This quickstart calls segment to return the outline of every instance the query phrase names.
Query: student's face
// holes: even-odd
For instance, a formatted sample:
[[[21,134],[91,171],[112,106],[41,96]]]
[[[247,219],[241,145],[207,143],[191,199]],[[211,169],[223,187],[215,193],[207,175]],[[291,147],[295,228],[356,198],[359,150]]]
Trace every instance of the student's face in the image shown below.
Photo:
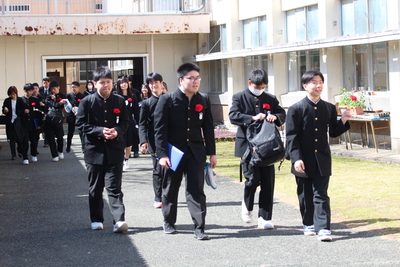
[[[25,97],[29,98],[30,97],[33,95],[33,90],[24,90],[25,93]]]
[[[124,90],[128,89],[128,83],[124,82],[123,81],[120,85],[120,87],[123,91]]]
[[[306,84],[303,85],[303,87],[307,92],[311,99],[312,98],[319,98],[322,93],[323,89],[324,83],[319,75],[317,75],[313,77],[313,79]]]
[[[248,85],[250,89],[259,90],[264,91],[267,85],[265,83],[258,85],[255,84],[250,81],[248,81]]]
[[[162,82],[158,81],[155,81],[153,80],[148,82],[150,83],[148,84],[153,94],[157,96],[161,95],[163,91],[163,86]]]
[[[200,86],[200,82],[201,78],[200,77],[199,72],[198,72],[194,70],[189,72],[188,71],[187,75],[182,78],[180,78],[180,85],[183,91],[187,94],[193,95],[194,94],[198,91]]]
[[[48,88],[50,83],[49,81],[44,81],[42,82],[43,86],[43,87]]]
[[[95,86],[97,89],[99,93],[103,98],[107,98],[110,94],[112,90],[113,86],[113,84],[112,79],[106,78],[101,78],[96,82],[94,82]]]
[[[76,94],[79,92],[79,87],[78,86],[73,84],[71,87],[73,93]]]
[[[56,86],[55,87],[51,87],[50,89],[53,94],[58,94],[59,92],[59,88],[61,87]]]
[[[37,86],[32,87],[34,88],[33,93],[33,95],[36,95],[34,96],[38,95],[39,91],[39,87]]]
[[[17,99],[17,95],[13,92],[8,96],[13,100]]]

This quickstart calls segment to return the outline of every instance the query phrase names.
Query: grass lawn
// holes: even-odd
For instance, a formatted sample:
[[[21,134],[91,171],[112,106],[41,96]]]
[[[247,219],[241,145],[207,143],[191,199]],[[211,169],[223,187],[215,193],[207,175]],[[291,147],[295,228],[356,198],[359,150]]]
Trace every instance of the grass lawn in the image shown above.
[[[347,158],[333,157],[333,174],[330,181],[329,194],[331,199],[332,219],[332,223],[342,223],[358,230],[378,231],[379,233],[391,238],[400,239],[400,166]],[[218,164],[215,172],[219,175],[239,179],[239,165],[240,159],[233,156],[234,146],[234,142],[217,142],[217,156]],[[296,185],[293,174],[290,173],[290,162],[285,160],[280,171],[276,170],[276,180],[275,195],[282,201],[298,206],[296,191]]]

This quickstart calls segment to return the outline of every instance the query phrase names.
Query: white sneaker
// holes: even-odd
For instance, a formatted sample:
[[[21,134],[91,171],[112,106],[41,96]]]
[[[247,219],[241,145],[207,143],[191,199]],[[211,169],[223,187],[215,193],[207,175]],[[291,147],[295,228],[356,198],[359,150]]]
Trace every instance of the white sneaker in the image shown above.
[[[332,239],[331,235],[331,231],[326,229],[321,229],[323,230],[318,231],[318,239],[321,241],[331,241]]]
[[[269,220],[265,220],[261,217],[259,217],[258,220],[258,228],[263,229],[274,229],[274,227],[273,223]]]
[[[58,152],[59,158],[60,159],[64,159],[64,154],[62,152]]]
[[[303,232],[305,236],[310,236],[315,235],[315,230],[314,225],[306,226],[308,225],[303,225]]]
[[[91,229],[94,230],[103,230],[103,223],[99,222],[92,222],[91,225]]]
[[[124,232],[128,230],[128,224],[124,221],[119,221],[115,223],[113,230],[114,233],[120,233]]]
[[[55,157],[51,160],[54,162],[58,162],[59,161],[59,157],[57,157],[59,156]]]
[[[29,164],[29,160],[28,159],[24,159],[26,160],[23,160],[23,165],[28,165]]]
[[[130,168],[128,161],[129,160],[124,160],[123,167],[123,172],[124,172],[128,169]]]
[[[157,208],[162,208],[162,202],[155,201],[153,205],[153,207],[159,209]]]
[[[242,213],[241,211],[242,218],[245,223],[251,223],[252,221],[252,212],[247,210],[246,206],[243,200],[242,202]]]
[[[36,156],[32,156],[31,158],[32,162],[37,162],[38,160]]]

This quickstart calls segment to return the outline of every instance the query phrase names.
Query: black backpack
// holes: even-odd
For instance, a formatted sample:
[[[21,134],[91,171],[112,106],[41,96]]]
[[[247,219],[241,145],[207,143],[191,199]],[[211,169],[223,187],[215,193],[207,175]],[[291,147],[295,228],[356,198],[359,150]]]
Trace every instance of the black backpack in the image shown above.
[[[281,161],[284,159],[285,153],[285,148],[283,143],[279,132],[275,124],[267,121],[264,119],[255,121],[249,125],[246,132],[246,136],[248,143],[248,147],[242,157],[242,162],[247,163],[251,166],[259,167],[263,167],[270,166]]]

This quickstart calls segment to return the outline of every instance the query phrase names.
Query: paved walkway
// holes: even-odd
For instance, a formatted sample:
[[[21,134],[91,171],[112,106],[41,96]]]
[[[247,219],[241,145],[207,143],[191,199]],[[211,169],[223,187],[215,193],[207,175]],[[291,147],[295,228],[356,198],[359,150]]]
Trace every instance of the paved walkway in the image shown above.
[[[162,220],[161,211],[153,208],[153,195],[149,154],[136,159],[130,159],[131,169],[123,175],[124,200],[126,205],[126,219],[130,227],[126,234],[112,234],[112,221],[109,211],[106,209],[105,228],[102,232],[89,230],[90,225],[87,200],[87,183],[82,154],[76,137],[74,139],[73,152],[65,155],[65,159],[58,162],[51,162],[50,151],[39,143],[39,162],[22,166],[22,160],[11,161],[7,144],[3,142],[0,152],[0,266],[396,266],[400,265],[400,241],[384,239],[382,235],[376,232],[358,231],[337,223],[332,225],[333,242],[319,242],[316,237],[307,237],[302,234],[300,216],[297,207],[285,203],[285,199],[276,198],[273,220],[277,228],[269,231],[257,229],[255,224],[247,225],[240,220],[240,209],[243,186],[237,181],[227,177],[218,177],[218,188],[214,190],[207,186],[206,190],[208,211],[206,232],[212,239],[208,241],[199,241],[193,238],[192,222],[185,202],[184,183],[180,190],[177,227],[179,233],[175,235],[166,235],[161,231]],[[333,147],[333,153],[345,153],[338,147]],[[386,155],[387,158],[398,158],[393,155]],[[380,149],[378,153],[382,157],[384,153]]]

